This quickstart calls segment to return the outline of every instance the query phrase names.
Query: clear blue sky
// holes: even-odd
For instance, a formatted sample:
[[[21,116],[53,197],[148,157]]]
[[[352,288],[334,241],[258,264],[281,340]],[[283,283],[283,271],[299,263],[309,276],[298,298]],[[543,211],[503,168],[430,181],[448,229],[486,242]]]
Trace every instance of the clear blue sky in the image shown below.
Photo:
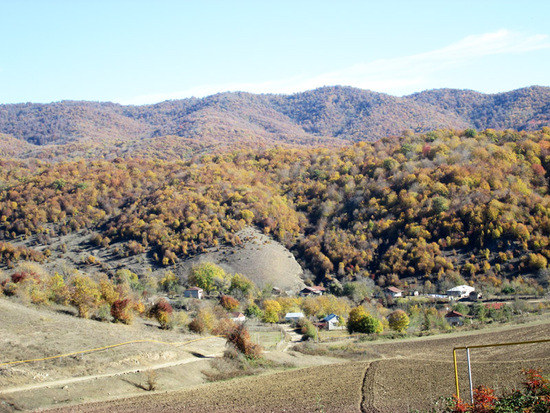
[[[257,93],[292,93],[327,85],[348,85],[400,96],[428,89],[445,87],[471,89],[487,93],[495,93],[532,85],[550,86],[550,0],[499,1],[439,0],[428,1],[274,0],[241,1],[237,0],[155,0],[0,0],[0,103],[39,102],[70,100],[110,101],[127,104],[142,104],[195,96],[201,97],[219,92],[241,90]]]

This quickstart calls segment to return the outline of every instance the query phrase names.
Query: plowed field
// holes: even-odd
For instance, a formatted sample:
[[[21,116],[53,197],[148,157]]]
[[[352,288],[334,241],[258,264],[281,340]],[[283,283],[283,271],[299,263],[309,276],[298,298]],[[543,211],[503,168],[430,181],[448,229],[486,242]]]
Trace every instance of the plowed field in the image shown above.
[[[290,371],[199,386],[188,390],[99,403],[93,403],[56,410],[56,412],[146,412],[150,411],[177,412],[350,412],[407,412],[411,409],[429,408],[434,400],[441,396],[450,396],[454,391],[454,379],[452,359],[452,347],[460,346],[531,340],[550,338],[550,321],[536,325],[508,327],[465,334],[453,334],[392,342],[366,343],[370,360],[349,362]],[[472,350],[473,385],[486,384],[501,390],[518,385],[522,380],[521,368],[540,367],[550,372],[550,343]],[[459,356],[461,390],[463,397],[468,397],[465,355],[463,351]]]

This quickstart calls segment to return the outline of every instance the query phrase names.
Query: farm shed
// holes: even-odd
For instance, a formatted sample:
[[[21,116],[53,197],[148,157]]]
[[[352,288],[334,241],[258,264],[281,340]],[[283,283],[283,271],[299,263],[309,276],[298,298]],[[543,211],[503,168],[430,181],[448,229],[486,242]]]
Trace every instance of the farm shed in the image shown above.
[[[460,298],[469,297],[470,293],[474,292],[476,288],[466,285],[461,285],[454,287],[446,291],[446,293],[449,297],[456,298]]]
[[[192,287],[187,289],[184,291],[184,297],[202,299],[204,296],[204,292],[202,288],[196,287]]]
[[[301,312],[294,312],[290,313],[290,312],[285,315],[285,321],[293,322],[297,322],[300,318],[304,318],[305,317],[303,313]]]
[[[327,290],[323,287],[319,286],[314,286],[312,287],[305,287],[305,288],[301,290],[299,294],[303,297],[305,297],[311,295],[319,295],[317,296],[323,295],[323,293]]]

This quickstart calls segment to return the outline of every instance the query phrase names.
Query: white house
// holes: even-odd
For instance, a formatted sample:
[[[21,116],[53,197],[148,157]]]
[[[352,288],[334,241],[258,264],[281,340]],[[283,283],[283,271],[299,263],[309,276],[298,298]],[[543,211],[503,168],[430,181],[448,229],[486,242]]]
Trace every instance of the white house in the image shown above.
[[[247,320],[246,319],[245,315],[241,312],[234,312],[230,313],[230,318],[233,322],[238,323],[243,323]]]
[[[290,312],[285,315],[285,321],[293,322],[297,322],[300,318],[304,318],[305,317],[303,313],[301,312],[294,312],[290,313]]]
[[[184,291],[184,297],[202,299],[204,295],[204,292],[202,288],[196,287],[192,287],[187,289]]]
[[[454,287],[446,291],[446,293],[449,297],[458,299],[466,297],[469,297],[470,294],[475,291],[475,288],[467,285],[461,285]]]

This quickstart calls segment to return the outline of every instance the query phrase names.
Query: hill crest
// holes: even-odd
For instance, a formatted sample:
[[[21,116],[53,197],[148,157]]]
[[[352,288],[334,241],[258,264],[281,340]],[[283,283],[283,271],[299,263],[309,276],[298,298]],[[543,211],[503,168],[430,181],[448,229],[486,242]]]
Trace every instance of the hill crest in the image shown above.
[[[151,105],[127,106],[108,102],[64,101],[47,104],[28,103],[0,105],[0,133],[37,145],[77,143],[81,142],[102,144],[116,141],[145,143],[152,138],[172,136],[176,139],[186,139],[193,143],[209,143],[215,145],[244,145],[258,147],[284,144],[312,146],[319,143],[334,144],[362,141],[375,141],[383,137],[400,135],[406,129],[420,134],[436,129],[494,128],[499,129],[534,130],[550,123],[550,87],[534,86],[496,94],[484,94],[469,90],[447,89],[429,90],[402,97],[349,87],[331,86],[290,95],[255,94],[240,92],[227,92],[201,98],[166,101]]]

